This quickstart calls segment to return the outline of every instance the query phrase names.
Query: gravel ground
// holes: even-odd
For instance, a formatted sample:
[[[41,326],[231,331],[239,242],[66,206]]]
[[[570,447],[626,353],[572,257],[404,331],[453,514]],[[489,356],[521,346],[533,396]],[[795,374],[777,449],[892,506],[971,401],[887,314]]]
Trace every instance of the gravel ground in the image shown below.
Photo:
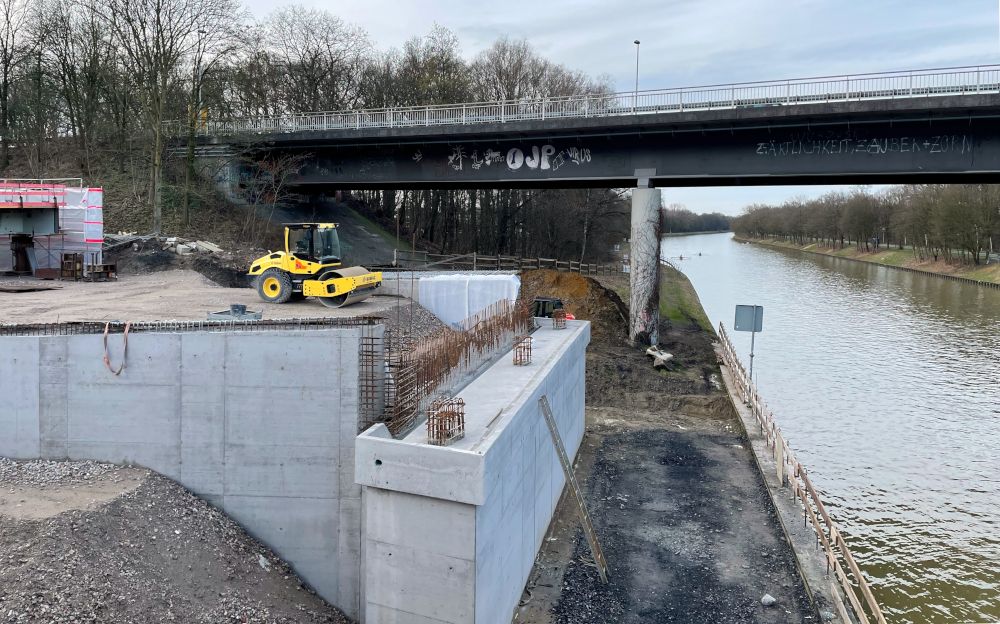
[[[139,486],[103,504],[68,511],[43,519],[21,519],[0,515],[0,622],[237,622],[242,623],[347,622],[343,615],[308,589],[285,562],[218,510],[165,477],[146,470]],[[117,471],[139,471],[89,462],[15,462],[0,459],[0,493],[17,490],[22,497],[42,489],[116,478]]]
[[[414,339],[419,339],[447,327],[439,318],[416,302],[404,297],[380,297],[371,297],[379,304],[380,309],[372,314],[385,317],[386,329],[392,332],[394,336],[410,337]]]
[[[17,461],[0,457],[0,485],[5,486],[30,485],[71,485],[113,479],[121,467],[115,465],[91,461],[65,462],[40,460],[26,461]]]

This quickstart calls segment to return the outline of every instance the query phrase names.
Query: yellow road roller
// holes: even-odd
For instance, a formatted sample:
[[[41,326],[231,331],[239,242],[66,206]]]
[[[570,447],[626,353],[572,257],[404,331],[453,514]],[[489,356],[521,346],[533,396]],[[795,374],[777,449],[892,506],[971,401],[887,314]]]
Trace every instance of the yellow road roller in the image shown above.
[[[336,223],[295,223],[285,225],[285,251],[271,253],[254,261],[247,275],[248,281],[264,302],[281,303],[310,296],[317,297],[327,307],[341,307],[364,300],[373,294],[381,286],[382,272],[371,272],[361,266],[341,268],[341,255]]]

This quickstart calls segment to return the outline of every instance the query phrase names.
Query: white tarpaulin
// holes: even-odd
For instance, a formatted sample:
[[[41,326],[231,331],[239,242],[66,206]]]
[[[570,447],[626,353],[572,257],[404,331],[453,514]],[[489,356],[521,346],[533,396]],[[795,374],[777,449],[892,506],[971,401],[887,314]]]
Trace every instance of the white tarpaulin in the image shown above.
[[[521,280],[515,275],[484,275],[463,273],[454,275],[447,275],[421,278],[419,284],[420,304],[434,314],[448,325],[456,325],[465,319],[476,314],[500,299],[517,300]]]

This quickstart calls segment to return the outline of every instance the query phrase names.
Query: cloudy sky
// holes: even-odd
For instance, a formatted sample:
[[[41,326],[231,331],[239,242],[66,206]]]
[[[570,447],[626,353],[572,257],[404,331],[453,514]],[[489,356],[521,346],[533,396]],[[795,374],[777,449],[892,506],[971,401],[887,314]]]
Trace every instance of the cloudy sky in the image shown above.
[[[457,0],[451,2],[416,0],[296,0],[300,3],[330,11],[367,31],[378,48],[400,47],[410,36],[426,34],[436,22],[457,33],[467,58],[489,45],[498,36],[526,37],[550,60],[593,74],[611,74],[619,90],[632,90],[635,77],[635,39],[641,40],[639,80],[641,89],[980,64],[1000,64],[1000,3],[996,0]],[[666,203],[681,202],[698,211],[721,211],[735,215],[746,202],[774,202],[796,195],[817,195],[832,187],[767,187],[754,189],[676,189],[663,191]],[[247,0],[252,11],[261,18],[281,3],[271,0]]]

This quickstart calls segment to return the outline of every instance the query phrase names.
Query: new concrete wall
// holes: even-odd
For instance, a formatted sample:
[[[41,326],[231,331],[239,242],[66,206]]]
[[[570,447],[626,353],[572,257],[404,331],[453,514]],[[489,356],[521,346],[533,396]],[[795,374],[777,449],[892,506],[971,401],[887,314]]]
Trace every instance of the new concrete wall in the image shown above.
[[[533,363],[526,367],[514,367],[509,353],[458,394],[466,403],[466,437],[448,447],[426,445],[426,430],[420,427],[402,440],[394,440],[381,424],[358,436],[356,450],[356,479],[365,486],[364,623],[422,622],[481,623],[510,622],[566,480],[537,402],[546,394],[568,453],[574,457],[585,429],[584,395],[586,346],[589,342],[589,323],[570,321],[568,330],[553,330],[549,323],[534,333]]]
[[[382,327],[297,332],[175,333],[129,335],[126,369],[117,377],[105,367],[102,335],[87,335],[1,338],[0,343],[0,455],[14,458],[77,459],[138,463],[168,476],[218,506],[295,567],[296,572],[324,598],[353,618],[359,617],[361,548],[361,488],[354,480],[354,444],[358,423],[358,381],[360,336],[363,331],[381,335]],[[122,336],[110,337],[109,353],[116,368],[121,354]]]

